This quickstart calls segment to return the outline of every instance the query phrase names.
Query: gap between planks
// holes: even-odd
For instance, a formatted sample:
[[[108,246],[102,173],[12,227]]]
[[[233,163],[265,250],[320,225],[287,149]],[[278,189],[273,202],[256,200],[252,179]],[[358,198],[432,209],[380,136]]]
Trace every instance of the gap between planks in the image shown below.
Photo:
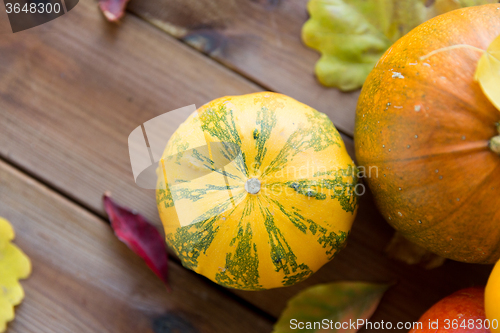
[[[259,82],[248,75],[244,73],[244,71],[240,69],[236,66],[229,66],[229,63],[226,63],[220,59],[213,57],[206,53],[201,51],[192,45],[188,43],[184,40],[171,35],[159,26],[148,20],[144,17],[133,11],[126,9],[126,14],[133,16],[139,19],[153,27],[159,31],[173,38],[174,38],[194,51],[204,56],[207,60],[218,64],[226,68],[250,83],[265,91],[268,91],[278,93],[282,93],[273,89],[261,82]],[[335,126],[337,130],[343,137],[344,141],[347,139],[353,140],[353,135],[346,131],[342,129]],[[354,157],[354,142],[345,142],[347,146],[352,146],[352,155],[350,150],[349,153],[353,159]],[[334,88],[328,88],[331,89],[336,89]]]
[[[76,201],[68,198],[52,187],[45,184],[36,177],[6,160],[0,157],[0,174],[6,174],[10,177],[3,177],[4,186],[0,186],[0,197],[5,194],[4,189],[10,186],[7,182],[20,183],[24,186],[28,186],[40,195],[45,198],[41,200],[53,200],[59,202],[57,205],[62,206],[69,212],[71,211],[88,219],[100,221],[104,225],[109,225],[101,216],[86,208]],[[223,296],[221,301],[227,303],[228,300],[233,301],[240,305],[242,309],[246,310],[254,320],[258,320],[257,326],[270,328],[272,323],[276,321],[276,318],[242,298],[235,294],[230,292],[224,288],[214,284],[197,274],[189,270],[184,269],[177,258],[171,261],[172,255],[169,261],[170,274],[180,272],[189,276],[182,278],[178,275],[172,280],[183,280],[177,287],[178,291],[185,292],[185,290],[178,290],[189,285],[183,285],[184,280],[197,281],[197,285],[201,285],[201,289],[210,289],[209,293],[218,298]],[[39,301],[40,296],[45,299],[52,298],[51,295],[46,293],[44,288],[37,290],[33,288],[37,281],[45,281],[46,269],[49,269],[49,276],[52,267],[48,268],[40,263],[30,247],[25,246],[21,246],[31,258],[34,268],[32,274],[26,281],[22,280],[21,284],[28,288],[35,295],[33,301]],[[123,252],[117,254],[117,256],[124,254],[124,258],[120,256],[120,259],[127,260],[132,260],[143,270],[143,274],[138,274],[149,277],[143,281],[147,284],[154,282],[154,287],[164,289],[163,284],[156,276],[154,276],[141,259],[128,248]],[[113,235],[111,240],[117,247],[116,243],[119,243],[118,247],[124,248],[124,245]],[[17,228],[16,229],[20,232],[14,241],[15,245],[17,240],[24,238],[25,234]],[[17,315],[22,318],[24,313],[22,309],[23,305],[20,304]],[[170,298],[173,293],[169,293],[167,302],[173,298],[176,304],[175,297]],[[26,311],[34,311],[33,304],[27,306],[30,310]],[[17,219],[11,221],[14,225],[21,222]],[[18,321],[16,325],[30,325],[30,323],[20,323]],[[20,194],[13,194],[9,192],[12,197],[20,197]],[[29,292],[28,292],[26,301],[31,302]],[[111,227],[109,226],[109,234],[113,233]],[[77,325],[73,321],[67,325]],[[68,280],[65,274],[61,279]],[[57,303],[59,299],[52,299],[53,302]],[[17,332],[17,326],[14,326],[14,332]],[[20,192],[26,191],[26,189],[19,189]],[[0,213],[6,213],[4,208]],[[73,316],[78,317],[78,314],[73,313]],[[216,323],[213,326],[219,325],[223,323]],[[91,314],[85,313],[84,316],[88,316]],[[112,321],[117,318],[108,318]],[[196,319],[194,318],[186,317],[186,319]],[[24,206],[23,201],[19,205]],[[84,325],[90,325],[87,321]],[[102,331],[104,328],[102,327],[98,330]],[[234,308],[234,305],[227,305]],[[93,325],[100,325],[98,322]],[[29,221],[29,216],[25,218]],[[39,309],[41,313],[45,311]],[[51,329],[47,325],[46,329]],[[207,332],[212,332],[209,328]],[[108,295],[106,296],[113,297],[113,295]],[[28,195],[21,197],[30,197]],[[39,236],[43,238],[48,236]],[[176,309],[174,304],[174,313]],[[32,319],[36,321],[37,317]],[[217,329],[213,332],[219,332]],[[23,215],[20,211],[19,215]],[[108,250],[113,252],[113,249]],[[159,294],[163,294],[164,290],[163,291]],[[206,330],[202,329],[203,333]],[[51,323],[46,324],[50,326]],[[37,255],[41,255],[39,252]],[[201,327],[204,327],[202,323]],[[74,227],[73,223],[71,226]],[[118,286],[118,281],[116,281]]]

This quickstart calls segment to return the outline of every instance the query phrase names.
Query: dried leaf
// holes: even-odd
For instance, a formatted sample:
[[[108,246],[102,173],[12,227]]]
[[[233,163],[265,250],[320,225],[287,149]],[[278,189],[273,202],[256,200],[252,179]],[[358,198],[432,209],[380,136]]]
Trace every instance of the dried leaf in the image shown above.
[[[115,22],[117,22],[124,15],[126,4],[131,0],[99,0],[99,6],[108,21]]]
[[[479,60],[475,74],[475,80],[478,81],[484,93],[494,106],[500,111],[500,34],[493,41],[488,48],[483,54]]]
[[[8,221],[0,217],[0,332],[4,332],[6,328],[6,323],[14,319],[14,306],[20,304],[24,296],[24,291],[18,280],[26,278],[31,274],[31,263],[29,259],[18,247],[11,243],[15,236],[14,231]]]
[[[352,323],[361,320],[368,320],[376,309],[384,293],[389,286],[382,284],[375,284],[360,282],[338,282],[314,286],[303,291],[290,300],[286,308],[277,323],[275,324],[273,333],[300,332],[356,332],[362,327],[357,325],[353,328]],[[314,322],[320,322],[322,327],[314,327]],[[335,329],[336,324],[345,326],[340,329]],[[309,328],[307,323],[312,323]]]
[[[347,91],[360,88],[371,70],[382,55],[395,41],[420,24],[433,17],[448,11],[468,6],[498,2],[494,0],[435,0],[432,6],[426,7],[426,0],[310,0],[307,7],[311,17],[305,24],[302,33],[303,40],[306,45],[321,52],[322,56],[316,65],[316,74],[320,82],[325,85]]]
[[[168,272],[168,256],[163,238],[157,229],[142,216],[116,204],[111,198],[109,194],[105,193],[103,197],[103,201],[105,209],[108,215],[113,229],[117,237],[145,261],[149,268],[169,287],[167,278]]]

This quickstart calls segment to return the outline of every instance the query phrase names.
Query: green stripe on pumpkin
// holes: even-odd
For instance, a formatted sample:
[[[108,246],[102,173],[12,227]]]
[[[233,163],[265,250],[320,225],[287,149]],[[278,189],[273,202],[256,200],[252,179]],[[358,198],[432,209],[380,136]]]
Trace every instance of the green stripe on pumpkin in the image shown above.
[[[346,169],[341,169],[318,173],[314,174],[314,177],[325,175],[334,175],[334,178],[328,179],[308,179],[293,181],[281,182],[277,182],[266,184],[266,187],[273,188],[276,186],[285,186],[290,188],[300,194],[310,198],[314,198],[318,200],[324,200],[327,198],[338,200],[341,206],[344,211],[354,213],[357,207],[359,198],[355,190],[358,183],[358,179],[355,172],[352,171],[357,169],[350,166]]]
[[[225,105],[219,105],[218,109],[208,108],[200,115],[201,125],[202,130],[208,133],[222,142],[228,142],[234,144],[238,147],[242,147],[242,142],[235,122],[233,109],[228,111]],[[236,156],[235,161],[238,168],[244,175],[248,176],[248,173],[245,161],[245,153],[238,151],[232,151],[230,155]]]
[[[308,115],[307,116],[307,126],[300,127],[291,134],[282,148],[276,157],[264,171],[263,176],[280,170],[299,153],[312,149],[316,152],[322,151],[331,146],[334,145],[341,147],[340,143],[342,139],[332,123],[327,116],[316,111],[315,111]]]
[[[172,195],[168,187],[164,188],[163,189],[163,185],[158,185],[160,186],[157,191],[156,194],[156,198],[157,206],[158,206],[162,203],[164,203],[164,207],[167,208],[174,206],[174,202],[172,196]]]
[[[329,259],[332,259],[336,252],[344,248],[345,247],[348,234],[342,231],[336,232],[330,232],[327,236],[327,229],[312,220],[305,217],[300,214],[299,209],[292,207],[293,212],[287,211],[284,206],[280,204],[277,200],[271,199],[270,202],[274,203],[293,225],[306,235],[308,228],[313,235],[319,232],[317,241],[326,249],[326,254],[329,255]]]
[[[222,213],[227,212],[229,216],[234,212],[233,201],[228,199],[222,203],[212,208],[194,220],[192,224],[182,227],[177,228],[175,232],[167,235],[169,242],[174,250],[181,260],[184,266],[190,269],[195,269],[198,264],[198,258],[201,253],[205,254],[208,249],[212,244],[212,242],[220,227],[214,227],[214,224],[219,218]],[[233,197],[234,201],[241,200],[245,193],[241,193]]]
[[[204,198],[211,191],[225,191],[239,188],[241,186],[235,185],[219,185],[221,186],[210,184],[204,184],[204,188],[191,189],[188,187],[182,187],[176,186],[172,193],[172,197],[174,201],[186,199],[195,202]]]
[[[268,208],[264,207],[258,198],[260,211],[264,218],[264,225],[269,236],[270,250],[270,256],[275,267],[276,272],[282,271],[285,275],[285,276],[282,282],[284,286],[291,285],[303,280],[312,274],[313,272],[306,264],[302,263],[300,264],[296,262],[297,258],[288,244],[284,235],[275,224],[274,217]]]
[[[217,215],[211,218],[198,223],[178,228],[175,233],[171,233],[166,236],[170,245],[181,260],[183,266],[192,270],[196,270],[198,263],[198,258],[202,253],[206,253],[207,249],[211,246],[214,239],[220,227],[214,225],[218,218]]]
[[[260,168],[262,162],[265,157],[267,150],[265,146],[267,142],[271,135],[272,130],[274,129],[277,123],[277,118],[275,112],[270,110],[266,107],[262,107],[257,114],[256,125],[259,127],[254,130],[253,136],[256,141],[255,144],[257,150],[257,154],[255,157],[255,162],[257,167]]]
[[[244,287],[245,289],[260,290],[265,289],[259,283],[259,261],[256,244],[252,240],[253,235],[252,228],[252,222],[245,218],[250,216],[254,208],[254,200],[247,200],[238,226],[238,234],[230,241],[230,246],[236,246],[235,253],[227,253],[225,267],[220,268],[220,272],[216,274],[215,278],[216,282],[224,286],[233,288]]]
[[[232,179],[237,180],[242,180],[241,177],[232,174],[222,169],[214,167],[214,165],[218,165],[210,157],[205,155],[205,154],[200,153],[197,149],[193,149],[192,152],[192,156],[193,156],[200,161],[203,162],[203,167],[207,169],[207,171],[215,172]],[[236,156],[232,157],[232,159],[229,155],[227,151],[222,150],[223,156],[225,157],[226,161],[231,161],[236,158],[238,157]]]

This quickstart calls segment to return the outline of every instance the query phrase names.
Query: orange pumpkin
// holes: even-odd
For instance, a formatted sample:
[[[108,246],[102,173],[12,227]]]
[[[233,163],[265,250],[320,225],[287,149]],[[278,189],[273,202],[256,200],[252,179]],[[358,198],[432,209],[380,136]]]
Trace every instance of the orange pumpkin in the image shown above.
[[[458,291],[444,298],[435,304],[423,314],[418,323],[413,323],[413,329],[408,333],[490,333],[489,328],[493,326],[497,326],[497,322],[487,321],[485,316],[484,301],[484,288],[473,287]]]
[[[429,55],[432,51],[455,45],[466,44],[485,50],[500,32],[500,3],[456,10],[427,21],[396,42],[381,58],[363,86],[356,113],[355,139],[356,155],[360,165],[371,171],[371,176],[367,180],[380,210],[388,222],[410,240],[442,256],[464,262],[493,263],[500,258],[500,160],[499,151],[490,146],[491,139],[499,135],[496,124],[500,119],[500,113],[487,99],[473,78],[481,52],[465,47],[455,48]]]

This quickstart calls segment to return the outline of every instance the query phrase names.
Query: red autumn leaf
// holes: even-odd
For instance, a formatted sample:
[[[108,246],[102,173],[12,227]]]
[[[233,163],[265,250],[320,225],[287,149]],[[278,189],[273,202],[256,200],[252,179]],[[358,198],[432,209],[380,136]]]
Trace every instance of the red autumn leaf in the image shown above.
[[[168,267],[168,256],[163,238],[157,229],[142,216],[116,204],[111,198],[107,191],[103,197],[103,203],[111,224],[116,236],[132,250],[143,259],[151,270],[169,287],[167,279]]]
[[[115,22],[119,20],[124,14],[125,9],[126,5],[129,0],[100,0],[99,2],[99,6],[108,21]]]

